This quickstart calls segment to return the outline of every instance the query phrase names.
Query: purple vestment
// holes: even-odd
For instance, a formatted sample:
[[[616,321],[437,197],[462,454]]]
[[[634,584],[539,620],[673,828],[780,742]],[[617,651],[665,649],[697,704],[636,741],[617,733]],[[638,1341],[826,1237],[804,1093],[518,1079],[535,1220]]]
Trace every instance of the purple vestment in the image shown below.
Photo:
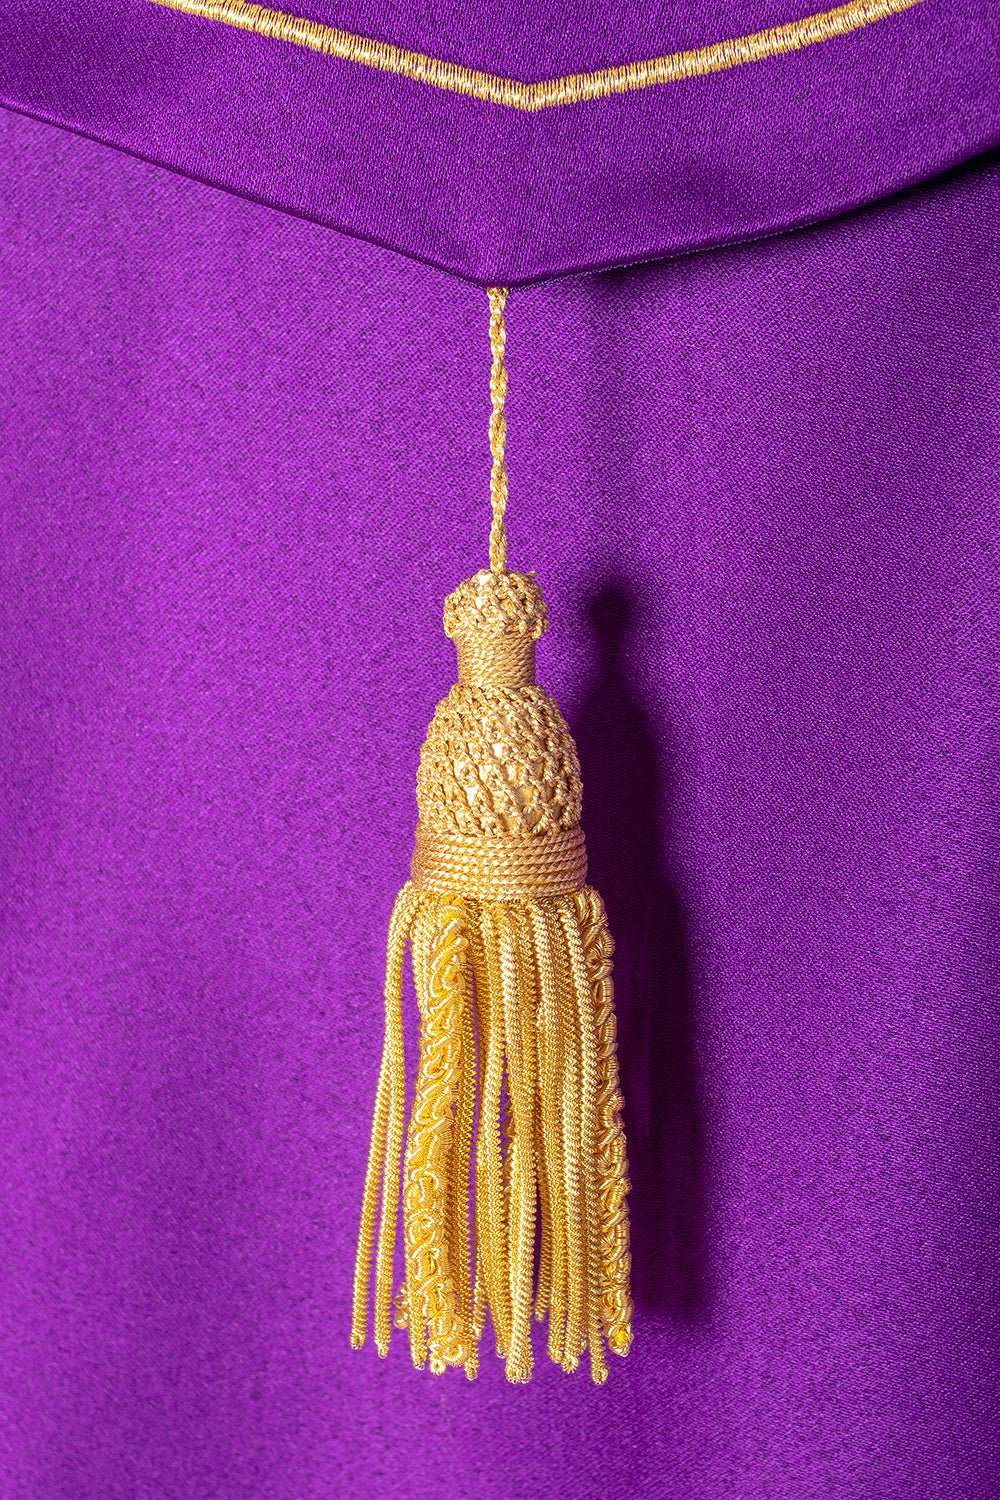
[[[5,1500],[918,1500],[994,1500],[998,1492],[1000,1025],[997,574],[1000,563],[1000,10],[989,0],[933,0],[802,50],[606,99],[525,113],[139,0],[5,0],[0,11],[0,379],[0,1497]],[[417,751],[432,709],[455,675],[440,605],[483,562],[488,512],[486,282],[525,283],[508,302],[510,561],[539,572],[553,621],[538,658],[581,748],[590,870],[611,914],[632,1190],[636,1347],[600,1391],[541,1362],[530,1387],[511,1389],[486,1350],[478,1383],[414,1373],[403,1336],[385,1361],[348,1349],[350,1282],[380,1034],[385,921],[410,859]],[[408,13],[385,0],[317,0],[308,15],[333,26],[528,82],[698,47],[796,19],[788,0],[503,9],[468,0]]]

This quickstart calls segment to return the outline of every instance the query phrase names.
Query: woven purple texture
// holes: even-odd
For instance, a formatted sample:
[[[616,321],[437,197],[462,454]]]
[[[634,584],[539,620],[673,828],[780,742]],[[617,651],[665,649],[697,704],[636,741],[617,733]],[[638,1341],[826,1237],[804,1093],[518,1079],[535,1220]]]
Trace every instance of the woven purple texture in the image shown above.
[[[0,28],[0,101],[201,178],[401,251],[483,284],[514,284],[750,238],[827,217],[949,168],[1000,141],[1000,11],[994,0],[930,0],[855,33],[788,55],[603,101],[523,114],[135,0],[5,0]],[[824,8],[824,0],[669,0],[643,6],[616,0],[604,8],[556,0],[518,7],[475,3],[411,6],[379,0],[282,0],[278,8],[450,61],[530,81],[655,58],[801,19]]]
[[[759,244],[526,292],[510,300],[511,557],[541,574],[554,622],[539,661],[581,744],[591,868],[618,934],[620,1031],[634,1182],[637,1346],[601,1392],[542,1365],[531,1387],[511,1390],[490,1358],[477,1385],[414,1373],[401,1339],[385,1364],[346,1347],[354,1237],[379,1041],[385,918],[410,856],[418,742],[454,667],[439,619],[444,594],[485,559],[485,297],[419,266],[10,114],[0,117],[0,497],[0,936],[0,1490],[11,1500],[410,1500],[464,1496],[783,1500],[989,1500],[995,1492],[998,1256],[997,505],[1000,166],[989,160],[849,218]]]

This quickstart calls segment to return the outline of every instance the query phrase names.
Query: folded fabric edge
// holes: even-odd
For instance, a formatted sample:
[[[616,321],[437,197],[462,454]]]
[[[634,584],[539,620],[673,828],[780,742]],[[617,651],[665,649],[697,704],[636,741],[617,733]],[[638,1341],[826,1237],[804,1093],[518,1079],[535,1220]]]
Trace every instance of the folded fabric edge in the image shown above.
[[[832,199],[798,216],[763,219],[758,225],[737,234],[718,234],[684,240],[656,242],[638,246],[628,253],[548,268],[526,275],[504,260],[502,249],[489,262],[466,268],[419,252],[398,241],[372,235],[332,217],[282,203],[266,195],[252,193],[232,183],[166,161],[65,120],[1,97],[1,109],[87,140],[145,164],[266,209],[308,222],[408,259],[471,286],[524,288],[754,243],[806,229],[859,212],[950,175],[1000,147],[1000,122],[981,140],[941,161],[929,172],[918,167],[902,178],[895,174],[885,182],[874,184],[863,196]]]

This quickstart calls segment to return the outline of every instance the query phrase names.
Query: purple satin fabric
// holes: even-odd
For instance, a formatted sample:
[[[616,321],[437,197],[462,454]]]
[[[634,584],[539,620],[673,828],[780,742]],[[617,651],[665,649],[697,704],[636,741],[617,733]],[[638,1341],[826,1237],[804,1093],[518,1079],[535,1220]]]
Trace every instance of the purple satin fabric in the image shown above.
[[[526,291],[509,303],[511,561],[539,570],[554,621],[539,662],[580,740],[591,869],[617,933],[620,1038],[633,1180],[637,1344],[600,1392],[541,1363],[530,1388],[509,1388],[489,1356],[477,1384],[415,1373],[398,1335],[387,1361],[348,1350],[349,1288],[380,1034],[385,919],[409,864],[418,744],[454,667],[440,624],[443,595],[484,561],[487,518],[485,297],[421,266],[14,115],[1,115],[0,604],[0,917],[0,1490],[12,1500],[412,1500],[453,1496],[686,1500],[991,1500],[997,1471],[998,823],[997,648],[1000,166],[995,157],[837,221],[761,243]]]
[[[249,196],[398,250],[483,284],[516,284],[748,239],[825,218],[938,173],[1000,142],[1000,7],[992,0],[930,0],[857,32],[789,55],[604,101],[521,114],[135,0],[1,0],[0,102]],[[281,0],[277,8],[453,62],[529,81],[635,62],[736,37],[821,12],[825,0],[665,0],[646,6],[615,0],[599,10],[583,0],[498,8],[475,0],[421,7],[371,0]]]

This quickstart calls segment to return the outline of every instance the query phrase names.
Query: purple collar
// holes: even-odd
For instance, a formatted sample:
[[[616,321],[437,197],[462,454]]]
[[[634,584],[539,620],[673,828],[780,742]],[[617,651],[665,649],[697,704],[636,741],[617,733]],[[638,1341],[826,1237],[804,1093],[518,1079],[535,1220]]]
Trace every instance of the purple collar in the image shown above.
[[[835,11],[812,12],[816,0],[686,0],[637,7],[628,0],[556,0],[503,8],[478,0],[406,9],[391,0],[296,0],[310,27],[232,0],[177,0],[183,11],[140,0],[13,0],[0,41],[0,101],[212,184],[384,245],[477,282],[517,284],[755,238],[839,213],[953,166],[1000,141],[1000,7],[989,0],[858,0]],[[624,68],[655,61],[627,77],[645,86],[619,93]],[[364,37],[388,44],[388,51],[360,44]]]

